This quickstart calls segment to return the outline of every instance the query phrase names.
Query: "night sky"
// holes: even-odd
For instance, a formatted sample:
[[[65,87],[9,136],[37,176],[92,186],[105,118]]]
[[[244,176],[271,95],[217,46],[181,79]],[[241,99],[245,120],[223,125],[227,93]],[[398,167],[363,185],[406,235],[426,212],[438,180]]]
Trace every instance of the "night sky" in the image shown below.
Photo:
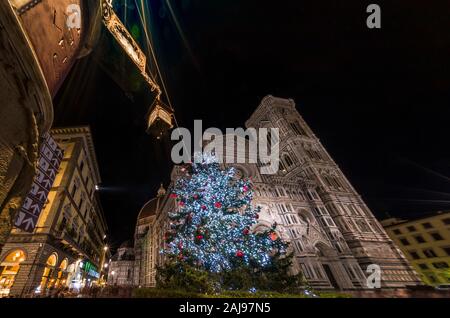
[[[410,217],[450,207],[450,151],[449,147],[450,89],[450,3],[442,1],[376,1],[382,9],[382,29],[376,30],[366,28],[366,8],[370,1],[308,1],[198,0],[170,1],[183,34],[179,32],[164,0],[149,0],[151,30],[158,58],[180,126],[191,128],[195,119],[203,119],[203,127],[242,127],[264,96],[270,94],[295,100],[299,111],[377,217],[383,218],[387,215]],[[92,54],[78,62],[55,100],[55,127],[88,124],[92,129],[102,180],[100,196],[110,230],[112,247],[116,247],[123,241],[132,238],[137,214],[144,203],[155,195],[160,183],[168,184],[171,167],[169,141],[157,142],[145,133],[145,116],[152,99],[132,64],[128,62],[110,36],[103,31],[102,39]],[[145,44],[134,1],[129,0],[127,26],[145,49]],[[124,9],[119,5],[116,10],[124,18]]]

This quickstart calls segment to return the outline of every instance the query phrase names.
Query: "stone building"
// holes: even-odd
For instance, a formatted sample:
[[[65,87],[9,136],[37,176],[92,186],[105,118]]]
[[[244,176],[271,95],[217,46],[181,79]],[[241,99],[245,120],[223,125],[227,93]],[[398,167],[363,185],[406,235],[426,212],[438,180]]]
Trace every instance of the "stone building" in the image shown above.
[[[255,193],[253,204],[261,206],[259,222],[255,229],[268,227],[277,221],[280,236],[291,243],[295,256],[294,271],[301,271],[310,284],[316,288],[329,289],[358,289],[367,288],[367,278],[373,272],[366,272],[368,265],[375,264],[381,267],[381,287],[386,288],[401,288],[406,286],[420,284],[418,277],[402,253],[392,241],[361,198],[296,109],[294,101],[270,96],[266,96],[246,123],[246,127],[261,128],[279,128],[280,170],[274,175],[260,174],[261,163],[232,164],[242,176],[251,177]],[[162,264],[164,260],[160,252],[163,246],[163,238],[168,225],[167,212],[176,209],[175,201],[161,191],[158,197],[148,202],[141,211],[137,223],[135,240],[136,244],[136,262],[135,279],[136,285],[155,286],[156,266]],[[175,167],[172,173],[172,184],[180,175],[179,168]]]
[[[430,213],[421,217],[406,219],[390,218],[380,221],[388,234],[404,253],[405,255],[419,275],[424,283],[434,286],[450,284],[450,211],[438,211],[440,212]]]
[[[161,185],[156,197],[145,204],[138,215],[135,232],[135,261],[134,281],[136,286],[155,286],[156,266],[162,263],[162,258],[159,252],[162,243],[162,239],[165,231],[164,228],[166,220],[166,213],[172,207],[169,203],[174,201],[169,199],[163,186]]]
[[[3,295],[24,296],[34,293],[42,293],[49,288],[66,286],[72,288],[79,288],[90,284],[99,278],[101,265],[104,260],[106,249],[105,240],[107,228],[95,187],[101,182],[93,141],[89,127],[66,128],[54,129],[50,133],[64,152],[64,156],[60,165],[54,182],[33,232],[29,233],[16,228],[12,230],[0,255],[0,288]]]
[[[114,254],[109,263],[108,270],[108,277],[107,284],[111,286],[134,286],[134,279],[133,281],[135,263],[134,248],[130,241],[126,241],[118,248],[116,253]]]
[[[91,50],[100,34],[101,22],[101,1],[83,0],[0,0],[0,99],[2,103],[0,110],[0,252],[11,230],[15,216],[30,188],[36,173],[39,146],[42,142],[42,136],[49,132],[53,121],[53,98],[77,59],[87,55]],[[78,5],[81,10],[80,16],[82,23],[75,28],[69,26],[66,22],[68,18],[67,11],[69,5]]]

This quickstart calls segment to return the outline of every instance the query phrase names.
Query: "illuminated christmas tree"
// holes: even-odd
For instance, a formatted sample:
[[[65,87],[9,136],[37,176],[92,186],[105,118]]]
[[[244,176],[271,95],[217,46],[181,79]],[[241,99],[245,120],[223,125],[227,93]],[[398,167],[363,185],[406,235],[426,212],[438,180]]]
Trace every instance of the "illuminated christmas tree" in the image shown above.
[[[214,273],[232,270],[239,267],[246,266],[254,268],[264,268],[270,266],[274,255],[285,255],[287,245],[278,237],[275,231],[275,224],[268,230],[258,233],[253,232],[253,227],[258,221],[259,207],[255,208],[251,204],[253,194],[251,181],[246,178],[237,178],[235,168],[221,169],[220,165],[214,161],[215,157],[203,157],[201,163],[194,163],[183,168],[185,176],[177,181],[171,192],[170,196],[176,200],[178,208],[175,212],[169,213],[170,227],[165,236],[166,246],[163,252],[174,262],[182,263]]]

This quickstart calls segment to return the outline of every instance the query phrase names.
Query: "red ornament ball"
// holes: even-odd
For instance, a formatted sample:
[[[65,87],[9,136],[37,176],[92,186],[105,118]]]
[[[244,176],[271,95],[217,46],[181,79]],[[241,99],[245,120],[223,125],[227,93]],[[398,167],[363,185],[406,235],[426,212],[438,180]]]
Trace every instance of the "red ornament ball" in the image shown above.
[[[244,192],[247,192],[249,190],[248,186],[244,186],[243,189]]]
[[[275,241],[278,237],[276,233],[275,232],[271,232],[273,233],[270,233],[270,237],[272,241]]]
[[[203,235],[198,235],[195,237],[199,240],[202,240],[203,239]]]
[[[242,258],[244,255],[244,253],[240,250],[239,249],[236,253],[236,256],[240,258]]]
[[[206,210],[207,207],[204,205],[202,205],[201,208],[202,210]]]
[[[222,206],[223,205],[219,202],[216,202],[214,206],[217,208],[221,208]]]
[[[173,193],[171,193],[170,196],[170,198],[177,198],[177,194]]]
[[[243,234],[246,235],[250,234],[249,233],[249,229],[247,228],[246,228],[243,230]]]
[[[186,204],[182,201],[180,201],[179,204],[179,206],[183,206],[182,207]]]
[[[193,197],[195,200],[198,199],[199,196],[196,194],[195,193]]]

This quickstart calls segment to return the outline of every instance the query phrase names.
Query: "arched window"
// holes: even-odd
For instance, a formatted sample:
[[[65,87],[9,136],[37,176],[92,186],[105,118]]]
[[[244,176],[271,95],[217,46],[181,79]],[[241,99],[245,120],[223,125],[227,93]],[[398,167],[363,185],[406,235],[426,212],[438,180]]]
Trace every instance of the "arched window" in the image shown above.
[[[55,286],[56,287],[64,286],[66,283],[67,274],[66,271],[68,266],[68,262],[67,258],[63,260],[60,265],[59,268],[56,281]]]
[[[17,249],[19,250],[14,250],[8,254],[4,260],[0,264],[0,288],[5,295],[9,294],[9,292],[14,283],[17,274],[20,268],[20,264],[26,260],[25,254],[23,250]]]
[[[306,136],[306,133],[299,123],[296,121],[292,122],[291,121],[290,125],[293,130],[296,134]]]
[[[46,266],[42,275],[41,283],[40,285],[41,291],[54,286],[56,279],[52,276],[54,276],[55,269],[57,262],[57,255],[53,252],[48,258],[46,262]]]

